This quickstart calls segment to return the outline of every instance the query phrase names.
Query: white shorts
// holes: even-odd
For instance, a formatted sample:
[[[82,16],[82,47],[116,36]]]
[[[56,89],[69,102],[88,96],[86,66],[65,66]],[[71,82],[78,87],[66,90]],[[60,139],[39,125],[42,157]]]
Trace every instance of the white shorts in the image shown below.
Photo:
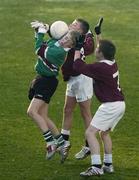
[[[75,97],[76,97],[77,102],[82,102],[92,98],[93,94],[93,79],[82,74],[78,76],[71,76],[69,81],[67,83],[66,96]]]
[[[100,130],[101,131],[107,131],[107,130],[111,129],[112,132],[113,130],[119,121],[123,116],[125,111],[125,102],[123,101],[118,101],[116,102],[112,102],[104,103],[101,105],[99,107],[92,120],[90,124],[94,127]]]

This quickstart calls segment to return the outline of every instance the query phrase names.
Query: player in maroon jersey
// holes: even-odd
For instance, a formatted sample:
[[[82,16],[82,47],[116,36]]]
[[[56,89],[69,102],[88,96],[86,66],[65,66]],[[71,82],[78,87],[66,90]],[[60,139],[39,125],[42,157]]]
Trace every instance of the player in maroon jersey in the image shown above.
[[[89,126],[86,131],[86,137],[89,144],[90,149],[91,153],[91,167],[85,171],[80,173],[81,176],[88,176],[101,175],[105,172],[114,173],[114,169],[112,163],[112,143],[111,138],[109,134],[110,130],[113,130],[119,121],[123,117],[125,110],[125,105],[124,98],[123,94],[119,85],[119,73],[117,65],[115,61],[115,57],[116,47],[111,41],[107,40],[100,40],[97,47],[95,51],[96,62],[90,64],[86,64],[81,58],[80,51],[79,51],[82,46],[82,41],[81,43],[80,38],[77,42],[74,60],[75,60],[73,67],[76,71],[85,75],[89,77],[93,78],[94,88],[94,92],[96,96],[101,103],[92,120]],[[103,164],[102,166],[100,155],[100,146],[96,136],[100,132],[101,139],[104,145],[104,157]]]
[[[73,47],[68,53],[66,60],[62,67],[62,72],[64,80],[67,81],[67,85],[65,101],[63,117],[63,123],[61,132],[66,142],[65,145],[65,159],[68,154],[68,152],[70,148],[70,140],[69,142],[70,131],[72,123],[72,117],[73,111],[77,103],[78,103],[81,111],[81,114],[84,120],[85,126],[86,129],[91,122],[92,116],[90,108],[91,100],[93,93],[92,78],[90,78],[80,73],[73,69],[73,65],[74,59],[75,50]],[[69,27],[69,29],[75,30],[80,32],[80,33],[85,35],[84,45],[83,46],[80,50],[82,58],[83,59],[85,59],[85,55],[86,56],[94,52],[94,40],[93,35],[89,30],[89,23],[82,19],[76,19]],[[80,152],[75,155],[76,160],[77,159],[82,159],[86,157],[90,152],[87,141],[86,140],[86,145],[82,148]]]

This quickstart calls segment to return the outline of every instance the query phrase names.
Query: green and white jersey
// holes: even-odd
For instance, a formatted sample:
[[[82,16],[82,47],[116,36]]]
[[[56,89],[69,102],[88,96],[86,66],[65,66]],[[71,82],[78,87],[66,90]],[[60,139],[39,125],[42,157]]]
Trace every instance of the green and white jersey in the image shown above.
[[[67,53],[66,54],[66,50],[62,47],[60,46],[57,40],[52,39],[48,40],[50,41],[44,42],[44,34],[40,33],[38,33],[36,39],[35,47],[36,53],[38,56],[38,60],[35,66],[35,69],[38,74],[46,76],[57,76],[59,71],[60,66],[63,64]]]

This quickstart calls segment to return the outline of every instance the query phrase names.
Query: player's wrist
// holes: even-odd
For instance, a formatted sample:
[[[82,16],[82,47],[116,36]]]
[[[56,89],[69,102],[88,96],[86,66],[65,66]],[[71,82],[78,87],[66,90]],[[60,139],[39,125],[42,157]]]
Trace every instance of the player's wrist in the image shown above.
[[[75,47],[75,51],[79,51],[79,53],[82,47]]]
[[[37,38],[38,36],[38,34],[35,30],[34,37]]]

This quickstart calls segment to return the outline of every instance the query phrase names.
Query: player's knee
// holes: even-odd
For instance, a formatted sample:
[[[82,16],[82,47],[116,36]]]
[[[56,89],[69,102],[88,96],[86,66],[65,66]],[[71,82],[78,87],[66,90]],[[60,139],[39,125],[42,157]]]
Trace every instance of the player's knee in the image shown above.
[[[87,138],[90,137],[90,136],[92,133],[90,126],[86,129],[85,134],[85,135]]]
[[[100,132],[100,136],[102,140],[103,140],[109,136],[109,133],[107,132],[102,132],[104,131]]]
[[[27,114],[28,116],[32,118],[32,116],[33,118],[35,113],[33,109],[29,108],[28,107]]]
[[[87,125],[87,127],[88,127],[92,119],[91,113],[88,112],[84,110],[85,111],[81,111],[81,113],[82,117]]]
[[[85,133],[86,138],[87,137],[96,136],[96,134],[98,131],[98,130],[90,125],[87,129]]]
[[[81,107],[81,113],[83,117],[84,118],[88,118],[90,114],[89,113],[87,109],[82,109]]]
[[[90,119],[91,121],[92,117],[91,113],[90,108],[87,107],[81,104],[80,105],[80,110],[82,115],[84,119]]]
[[[65,106],[64,109],[64,114],[69,115],[71,115],[73,111],[73,109],[69,106]]]
[[[89,134],[88,127],[85,132],[85,137],[88,138]]]
[[[28,107],[27,112],[27,114],[30,118],[31,114],[31,111]]]

